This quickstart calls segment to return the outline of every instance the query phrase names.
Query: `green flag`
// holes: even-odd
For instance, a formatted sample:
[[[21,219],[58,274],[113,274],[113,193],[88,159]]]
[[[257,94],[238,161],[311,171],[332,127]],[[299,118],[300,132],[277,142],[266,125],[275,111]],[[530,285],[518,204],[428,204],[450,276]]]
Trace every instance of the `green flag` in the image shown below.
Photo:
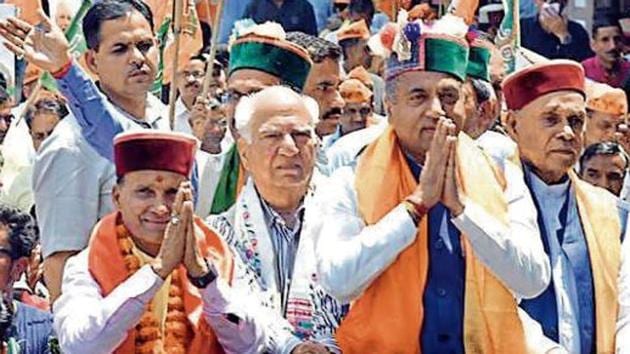
[[[520,31],[519,0],[502,0],[505,14],[503,20],[500,25],[495,41],[495,43],[501,52],[505,63],[507,73],[509,74],[515,70],[516,60],[516,54],[520,45]]]
[[[92,5],[92,0],[83,0],[81,6],[72,20],[70,25],[66,30],[65,35],[70,44],[70,51],[73,57],[76,58],[80,57],[87,49],[85,38],[82,31],[82,24],[83,18]],[[48,72],[44,72],[40,78],[40,83],[43,87],[53,91],[57,91],[56,81]]]
[[[164,53],[172,20],[171,18],[167,16],[164,19],[162,23],[158,29],[156,35],[159,45],[159,61],[157,74],[155,80],[151,89],[151,92],[158,97],[161,97],[162,88],[163,84],[164,70]]]

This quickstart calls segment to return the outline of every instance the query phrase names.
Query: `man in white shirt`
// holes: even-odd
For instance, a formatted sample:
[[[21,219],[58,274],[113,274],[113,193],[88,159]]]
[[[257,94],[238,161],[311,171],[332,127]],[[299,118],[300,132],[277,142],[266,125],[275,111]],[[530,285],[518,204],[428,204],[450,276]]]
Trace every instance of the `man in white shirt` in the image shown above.
[[[265,343],[264,330],[255,323],[244,297],[239,297],[229,285],[236,266],[226,243],[194,215],[190,179],[197,146],[195,138],[176,133],[144,131],[123,133],[114,139],[114,155],[117,181],[113,194],[116,211],[104,217],[93,229],[89,247],[67,261],[62,284],[62,294],[54,304],[54,323],[62,350],[67,353],[110,353],[116,350],[123,352],[208,353],[257,353]]]
[[[238,147],[242,162],[250,177],[234,206],[224,214],[211,216],[208,220],[209,224],[221,234],[245,265],[248,273],[253,274],[253,279],[235,279],[235,283],[243,283],[251,288],[252,297],[258,298],[262,306],[268,308],[267,315],[272,322],[286,328],[275,331],[275,353],[324,353],[328,350],[339,351],[331,338],[342,311],[341,306],[318,285],[313,241],[321,227],[319,215],[320,206],[314,197],[319,188],[324,188],[326,184],[315,168],[316,138],[315,127],[318,116],[317,103],[309,97],[300,95],[285,87],[273,86],[242,100],[237,107],[235,117],[240,136]]]
[[[342,302],[354,303],[335,334],[343,352],[482,352],[526,351],[526,343],[513,294],[521,298],[535,297],[549,282],[549,268],[535,224],[535,210],[523,184],[502,185],[491,162],[465,133],[456,134],[464,124],[462,82],[465,78],[469,47],[462,39],[468,29],[460,20],[447,16],[434,26],[441,32],[433,32],[413,21],[399,31],[411,45],[411,49],[393,48],[386,69],[390,124],[380,136],[362,152],[355,164],[335,171],[324,199],[323,223],[316,249],[321,285]],[[505,169],[505,179],[518,182],[518,168]],[[475,289],[480,273],[484,274],[484,289]],[[479,294],[479,302],[471,300]]]

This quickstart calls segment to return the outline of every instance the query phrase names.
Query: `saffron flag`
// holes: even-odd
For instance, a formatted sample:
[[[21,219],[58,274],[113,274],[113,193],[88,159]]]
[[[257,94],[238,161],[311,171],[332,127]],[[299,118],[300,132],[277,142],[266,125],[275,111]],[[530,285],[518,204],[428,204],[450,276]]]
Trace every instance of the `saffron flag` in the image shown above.
[[[15,5],[18,10],[19,8],[18,18],[22,19],[32,25],[39,23],[39,19],[38,10],[42,9],[41,0],[5,0],[4,3],[9,4]]]
[[[499,30],[495,39],[495,43],[499,49],[505,62],[506,69],[506,73],[512,73],[516,68],[516,54],[520,47],[519,4],[519,0],[502,0],[505,13],[503,20],[500,25]]]

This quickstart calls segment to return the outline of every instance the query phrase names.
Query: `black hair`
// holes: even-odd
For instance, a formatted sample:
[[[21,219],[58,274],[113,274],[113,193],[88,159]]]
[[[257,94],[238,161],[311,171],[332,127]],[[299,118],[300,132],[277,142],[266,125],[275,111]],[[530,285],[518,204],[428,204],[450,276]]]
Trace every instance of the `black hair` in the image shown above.
[[[86,40],[87,47],[93,50],[97,50],[100,43],[100,33],[103,22],[117,19],[125,16],[133,11],[137,11],[146,19],[150,26],[152,31],[154,27],[153,19],[153,15],[148,5],[141,0],[105,0],[94,5],[89,9],[84,18],[82,24],[83,33]]]
[[[580,175],[584,172],[585,163],[594,157],[602,155],[606,156],[617,155],[621,155],[627,165],[625,167],[627,170],[630,160],[627,154],[623,149],[620,144],[613,142],[600,142],[591,145],[586,148],[582,154],[580,158]]]
[[[49,114],[53,114],[57,115],[60,120],[67,116],[69,112],[64,102],[60,99],[55,99],[50,97],[46,97],[40,99],[36,101],[34,105],[28,108],[25,116],[25,120],[29,128],[31,128],[32,122],[36,115],[45,113]]]
[[[287,40],[302,47],[307,50],[312,61],[316,63],[320,63],[327,59],[338,61],[341,57],[341,50],[340,46],[324,39],[309,35],[302,32],[289,32],[286,37]]]
[[[491,96],[493,88],[491,84],[484,80],[476,78],[470,78],[470,80],[476,99],[478,105],[489,100]]]
[[[611,15],[601,15],[603,16],[598,16],[593,20],[592,31],[592,38],[595,39],[600,28],[611,27],[618,27],[621,33],[621,27],[619,23],[619,19],[615,16]]]
[[[9,239],[11,258],[14,260],[24,257],[29,257],[36,244],[38,241],[38,229],[33,218],[30,215],[4,205],[0,205],[0,227],[4,228],[7,232]]]
[[[350,13],[362,13],[367,14],[370,22],[374,15],[376,10],[374,5],[373,0],[351,0],[348,8]]]

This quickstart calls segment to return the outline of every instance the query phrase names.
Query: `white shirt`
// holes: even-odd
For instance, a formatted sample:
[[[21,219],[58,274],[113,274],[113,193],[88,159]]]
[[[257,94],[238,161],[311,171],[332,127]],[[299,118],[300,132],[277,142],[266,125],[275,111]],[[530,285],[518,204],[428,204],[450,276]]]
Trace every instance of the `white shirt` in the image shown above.
[[[327,163],[327,169],[330,175],[337,169],[341,167],[350,165],[356,160],[357,156],[363,148],[378,138],[388,126],[388,121],[385,117],[376,125],[350,133],[341,137],[326,151]]]
[[[330,187],[322,197],[325,201],[321,216],[325,221],[316,244],[316,251],[320,281],[324,288],[344,304],[356,299],[389,265],[394,262],[399,254],[415,240],[417,229],[404,206],[400,205],[393,209],[374,225],[366,226],[358,210],[354,165],[338,169],[330,180]],[[537,213],[519,168],[511,164],[506,164],[505,174],[508,185],[505,193],[508,204],[509,227],[504,226],[471,201],[466,201],[464,212],[452,221],[461,232],[467,235],[476,255],[517,297],[532,298],[540,294],[548,286],[550,279],[550,270],[536,223]]]
[[[542,217],[548,234],[548,240],[554,288],[556,296],[559,337],[560,344],[571,353],[580,353],[580,340],[579,325],[577,319],[579,312],[579,307],[577,303],[577,292],[573,270],[569,259],[555,235],[557,231],[563,227],[559,219],[560,212],[570,190],[570,181],[554,185],[548,185],[533,173],[530,173],[532,188],[538,200],[540,209],[544,211]]]
[[[44,258],[58,251],[77,251],[87,247],[90,230],[100,218],[113,210],[111,198],[112,189],[115,182],[115,171],[113,163],[102,156],[93,148],[81,134],[81,130],[72,113],[71,113],[56,126],[51,136],[44,141],[36,158],[33,171],[33,189],[37,215],[41,233],[42,250]],[[170,130],[168,120],[162,116],[166,110],[164,105],[152,95],[148,95],[147,113],[145,123],[155,129]],[[105,108],[129,119],[120,119],[124,130],[143,129],[139,122],[107,100]]]
[[[120,284],[108,296],[102,296],[99,286],[90,274],[88,267],[89,248],[68,259],[65,267],[62,286],[62,294],[54,304],[54,327],[63,353],[88,353],[93,354],[110,353],[122,343],[127,335],[127,331],[138,323],[148,304],[156,294],[164,282],[147,264]],[[203,304],[201,314],[213,329],[226,353],[257,353],[261,351],[266,340],[264,330],[251,315],[247,295],[229,287],[222,279],[218,279],[200,291]],[[238,324],[227,319],[227,314],[234,314],[240,319]]]
[[[229,147],[226,148],[222,148],[222,152],[218,154],[212,154],[199,150],[197,153],[196,159],[199,173],[199,193],[194,213],[203,219],[210,215],[213,200],[223,167],[227,151],[229,151]]]
[[[190,116],[190,112],[183,102],[181,94],[176,101],[175,106],[175,114],[174,131],[179,132],[186,133],[192,135],[193,133],[192,128],[189,121]]]

